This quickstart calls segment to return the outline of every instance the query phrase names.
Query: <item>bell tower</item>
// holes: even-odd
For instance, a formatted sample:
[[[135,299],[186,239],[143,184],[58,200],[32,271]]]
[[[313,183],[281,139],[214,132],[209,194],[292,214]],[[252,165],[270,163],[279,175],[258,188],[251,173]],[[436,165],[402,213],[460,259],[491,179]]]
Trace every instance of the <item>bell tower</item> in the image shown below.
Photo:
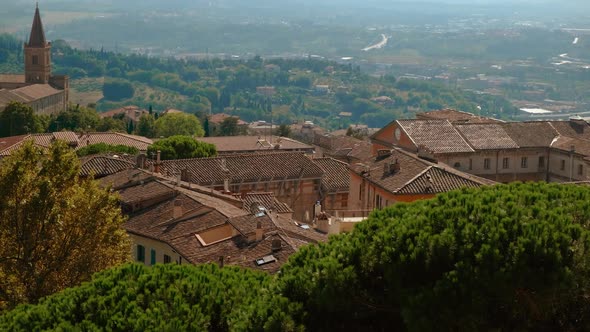
[[[28,43],[24,44],[25,82],[29,84],[48,84],[51,76],[51,61],[50,57],[51,44],[46,41],[43,27],[39,11],[38,5],[37,3],[33,22]]]

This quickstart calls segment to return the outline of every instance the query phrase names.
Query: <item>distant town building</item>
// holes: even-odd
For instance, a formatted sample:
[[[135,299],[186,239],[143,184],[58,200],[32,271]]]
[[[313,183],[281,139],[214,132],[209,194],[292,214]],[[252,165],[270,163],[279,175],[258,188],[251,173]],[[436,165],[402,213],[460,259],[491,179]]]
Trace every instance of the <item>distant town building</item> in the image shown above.
[[[215,145],[219,154],[251,153],[262,152],[283,152],[287,151],[294,152],[303,152],[307,154],[314,154],[314,147],[287,137],[269,136],[218,136],[216,137],[201,137],[196,139],[199,141],[209,143]]]
[[[276,90],[275,87],[271,86],[260,86],[256,87],[256,93],[266,97],[271,97],[275,95],[276,94]]]
[[[209,132],[211,136],[219,135],[222,133],[221,126],[224,121],[229,118],[235,118],[237,126],[237,133],[241,134],[245,134],[248,129],[248,123],[240,119],[239,116],[225,114],[223,113],[216,113],[218,114],[213,114],[209,116],[208,120],[209,126]]]
[[[167,176],[178,177],[183,181],[231,194],[246,194],[252,192],[272,192],[278,200],[289,205],[294,210],[294,219],[305,222],[311,222],[313,218],[313,206],[320,198],[320,191],[322,178],[324,171],[302,152],[275,152],[271,153],[230,154],[212,158],[200,158],[177,160],[166,160],[157,165],[156,171]]]
[[[131,122],[135,124],[139,123],[141,116],[149,114],[147,110],[139,108],[138,106],[130,105],[131,106],[126,106],[108,111],[107,112],[99,113],[100,118],[108,118],[120,116],[127,122]]]
[[[590,179],[590,125],[581,118],[572,118],[567,121],[503,122],[492,119],[466,115],[460,118],[454,117],[460,113],[441,111],[453,115],[448,119],[414,119],[393,121],[371,137],[374,155],[381,149],[401,148],[429,159],[449,165],[456,169],[500,182],[523,181],[549,181],[553,182],[576,181],[586,181]],[[428,117],[438,116],[434,111]]]
[[[221,265],[234,265],[273,273],[278,271],[281,265],[302,245],[327,241],[327,236],[305,225],[300,224],[284,215],[280,215],[268,209],[263,203],[253,198],[249,207],[246,201],[232,196],[213,192],[206,188],[168,178],[139,169],[123,170],[100,180],[103,185],[119,192],[123,212],[130,216],[123,226],[132,240],[133,259],[146,265],[162,263],[190,264],[213,263]]]
[[[52,133],[32,134],[0,138],[0,157],[10,155],[11,152],[19,148],[27,141],[33,141],[35,145],[43,149],[47,148],[56,140],[61,140],[66,142],[72,149],[78,149],[92,144],[103,143],[111,145],[123,145],[136,148],[140,151],[146,151],[149,145],[153,144],[152,140],[148,138],[140,136],[113,132],[90,132],[86,133],[62,132],[56,132]]]
[[[29,106],[37,113],[42,114],[49,114],[58,112],[66,109],[69,101],[69,77],[51,74],[51,43],[46,40],[38,6],[36,8],[28,42],[24,46],[24,58],[25,74],[0,74],[0,111],[4,110],[7,104],[11,102],[20,102]]]

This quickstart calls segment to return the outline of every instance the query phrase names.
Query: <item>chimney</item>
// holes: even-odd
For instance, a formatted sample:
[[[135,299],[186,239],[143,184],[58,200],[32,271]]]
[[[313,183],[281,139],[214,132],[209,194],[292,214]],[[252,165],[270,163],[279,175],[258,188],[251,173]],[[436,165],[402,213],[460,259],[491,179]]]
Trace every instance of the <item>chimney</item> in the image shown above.
[[[180,176],[181,181],[189,182],[189,173],[187,168],[185,168],[181,170],[181,178]]]
[[[316,201],[315,205],[314,206],[314,219],[318,217],[321,214],[322,210],[322,206],[320,201]]]
[[[182,201],[179,199],[175,199],[174,201],[173,214],[173,218],[176,219],[180,218],[183,214]]]
[[[394,162],[390,166],[390,173],[394,174],[399,172],[401,167],[399,163],[397,157]]]
[[[226,193],[226,194],[230,192],[229,187],[229,178],[225,178],[224,181],[224,193]]]
[[[136,168],[143,169],[145,168],[145,164],[146,156],[145,154],[139,154],[136,158]]]
[[[379,149],[377,152],[377,158],[383,158],[391,156],[392,153],[391,150],[387,149]]]
[[[383,165],[384,167],[383,172],[385,176],[390,174],[391,170],[390,164],[391,163],[387,162]]]
[[[159,150],[157,150],[157,155],[156,162],[154,166],[154,172],[156,173],[160,173],[160,167],[161,151]]]
[[[282,248],[282,243],[280,239],[273,239],[271,243],[271,249],[273,253],[281,250]]]
[[[256,241],[261,241],[263,238],[263,232],[262,225],[260,221],[257,221],[257,225],[256,229],[255,238]]]

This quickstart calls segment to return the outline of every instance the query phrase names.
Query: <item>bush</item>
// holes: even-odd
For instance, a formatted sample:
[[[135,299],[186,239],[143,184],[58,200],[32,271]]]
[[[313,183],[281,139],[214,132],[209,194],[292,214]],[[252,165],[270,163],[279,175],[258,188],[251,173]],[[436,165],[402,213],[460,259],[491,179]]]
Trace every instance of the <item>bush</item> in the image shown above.
[[[98,143],[96,144],[92,144],[84,147],[76,151],[77,155],[80,157],[84,156],[97,154],[110,152],[115,153],[127,154],[134,155],[140,151],[137,148],[124,145],[112,145],[104,143]]]

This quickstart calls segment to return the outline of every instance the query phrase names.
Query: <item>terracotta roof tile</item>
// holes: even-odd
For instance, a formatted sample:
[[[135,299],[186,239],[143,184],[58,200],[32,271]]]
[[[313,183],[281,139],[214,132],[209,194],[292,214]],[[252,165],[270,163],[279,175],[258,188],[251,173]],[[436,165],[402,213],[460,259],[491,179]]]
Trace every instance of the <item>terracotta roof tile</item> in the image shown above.
[[[201,158],[163,161],[161,167],[162,174],[180,174],[183,169],[188,170],[188,182],[204,185],[223,185],[225,179],[229,179],[231,183],[249,182],[253,181],[302,178],[321,178],[323,171],[301,152],[279,152],[275,153],[243,154],[227,155],[222,157],[208,158]]]
[[[515,141],[508,135],[501,124],[489,123],[484,124],[475,124],[455,125],[455,127],[475,150],[494,149],[513,149],[519,147]]]
[[[550,123],[553,127],[557,131],[559,135],[568,137],[581,139],[590,140],[590,125],[583,120],[570,120],[568,121],[551,121]]]
[[[206,137],[198,138],[197,140],[215,145],[219,153],[250,152],[254,152],[258,151],[267,152],[291,150],[292,151],[313,151],[314,147],[289,138],[272,136],[272,144],[270,144],[271,139],[258,136],[219,136],[215,137]]]
[[[465,186],[472,187],[493,184],[495,182],[481,178],[428,162],[400,149],[393,149],[389,155],[368,160],[360,164],[351,165],[350,168],[356,173],[360,175],[384,189],[396,194],[431,194],[449,191],[455,189]],[[399,170],[394,172],[387,170],[393,168],[392,164],[399,163]],[[432,179],[432,183],[431,187],[424,185],[429,183]]]
[[[518,146],[522,148],[527,147],[549,147],[553,139],[558,135],[557,131],[553,128],[549,122],[509,122],[502,124],[502,126],[507,134],[513,139]]]
[[[118,158],[114,158],[109,156],[97,155],[95,156],[91,156],[87,158],[83,158],[81,161],[81,166],[80,175],[84,176],[88,176],[92,174],[97,178],[102,177],[109,175],[114,174],[122,170],[129,169],[134,167],[134,163]]]
[[[470,113],[456,110],[452,109],[442,109],[428,112],[418,113],[417,116],[418,119],[445,119],[455,124],[468,123],[499,123],[504,122],[497,119],[486,117],[480,116]]]
[[[269,211],[273,211],[279,213],[293,213],[293,210],[285,203],[278,201],[272,192],[251,192],[244,195],[238,194],[238,195],[243,201],[243,207],[245,211],[251,212],[251,208],[254,204],[261,205]]]
[[[322,188],[325,192],[333,193],[340,192],[349,192],[350,182],[350,176],[348,168],[348,164],[331,158],[317,158],[312,160],[325,172],[321,182]]]
[[[25,75],[19,74],[0,74],[0,82],[3,83],[25,83]]]
[[[225,119],[233,117],[238,119],[237,124],[238,126],[242,125],[247,125],[247,122],[240,120],[238,116],[234,116],[222,113],[217,113],[219,114],[214,114],[210,116],[209,117],[209,122],[212,123],[217,124],[221,124]]]
[[[435,153],[473,152],[474,151],[448,120],[397,120],[398,123],[414,142],[418,146],[424,145]]]

